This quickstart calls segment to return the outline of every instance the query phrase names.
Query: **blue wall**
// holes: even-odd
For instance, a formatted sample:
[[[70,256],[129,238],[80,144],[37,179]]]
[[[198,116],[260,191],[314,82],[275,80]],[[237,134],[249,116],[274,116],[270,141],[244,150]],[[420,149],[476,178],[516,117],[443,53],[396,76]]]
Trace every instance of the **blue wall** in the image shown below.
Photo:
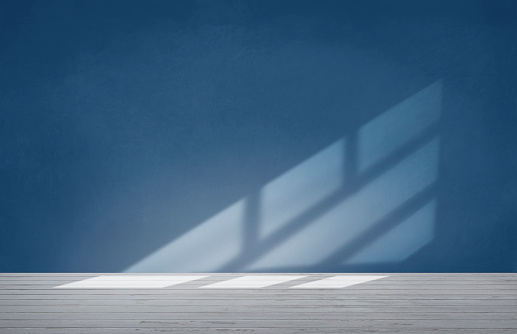
[[[476,0],[454,1],[251,1],[34,1],[0,0],[0,272],[188,272],[192,271],[329,272],[517,272],[517,3],[513,1]]]

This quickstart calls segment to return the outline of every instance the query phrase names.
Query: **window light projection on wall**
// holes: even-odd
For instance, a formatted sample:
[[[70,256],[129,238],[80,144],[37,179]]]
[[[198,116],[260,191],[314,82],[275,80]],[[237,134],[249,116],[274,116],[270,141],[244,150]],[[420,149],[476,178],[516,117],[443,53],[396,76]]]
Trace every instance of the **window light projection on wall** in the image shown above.
[[[307,272],[319,266],[336,267],[365,264],[396,263],[405,260],[433,240],[437,203],[434,190],[438,177],[439,137],[437,129],[441,106],[441,82],[437,81],[348,134],[288,171],[266,184],[255,193],[238,201],[127,269],[126,272],[170,272],[271,271],[293,268]],[[249,239],[250,230],[255,234]],[[348,152],[356,152],[352,157]]]

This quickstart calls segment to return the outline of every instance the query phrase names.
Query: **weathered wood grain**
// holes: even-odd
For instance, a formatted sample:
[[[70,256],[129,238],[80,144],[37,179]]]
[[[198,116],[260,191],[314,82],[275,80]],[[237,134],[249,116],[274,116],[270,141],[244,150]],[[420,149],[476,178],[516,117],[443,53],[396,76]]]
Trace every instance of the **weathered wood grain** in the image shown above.
[[[385,312],[373,314],[373,312],[331,312],[321,313],[292,311],[282,312],[256,312],[243,311],[239,312],[202,312],[203,320],[289,320],[306,319],[331,320],[354,319],[399,320],[455,320],[459,319],[466,320],[488,320],[509,319],[515,313],[507,312],[466,312],[459,314],[456,312],[408,312],[404,313],[392,312]],[[113,312],[82,313],[36,312],[24,312],[16,313],[0,313],[0,320],[60,320],[64,319],[71,320],[133,320],[137,318],[141,320],[198,320],[200,317],[200,312]]]
[[[517,274],[375,274],[389,277],[340,289],[290,289],[293,285],[342,274],[323,273],[309,274],[304,278],[260,289],[198,289],[202,286],[247,274],[209,274],[206,278],[160,289],[55,289],[56,286],[102,275],[114,275],[123,278],[125,274],[25,274],[0,274],[0,334],[66,334],[96,333],[101,334],[140,333],[234,333],[277,334],[408,333],[420,334],[437,333],[494,333],[517,333]]]
[[[401,328],[348,328],[344,333],[342,328],[320,328],[316,329],[306,328],[246,328],[226,328],[222,327],[204,328],[182,328],[160,327],[152,328],[96,328],[93,330],[90,328],[8,328],[0,329],[0,333],[13,334],[118,334],[154,334],[158,333],[187,334],[226,333],[231,334],[324,334],[355,334],[388,333],[411,334],[434,334],[438,333],[453,334],[515,334],[515,329],[491,329],[488,333],[486,329],[440,329],[438,332],[436,328],[429,329]]]
[[[210,328],[214,327],[237,328],[269,328],[273,330],[277,328],[372,328],[382,327],[425,329],[439,328],[456,329],[508,329],[517,327],[517,320],[506,319],[490,320],[469,320],[459,319],[417,320],[405,319],[401,320],[357,319],[322,320],[316,319],[277,320],[273,319],[259,320],[229,320],[225,319],[215,320],[140,320],[135,316],[136,320],[53,320],[0,320],[0,328],[14,327],[22,322],[25,327],[46,328],[52,327],[57,328],[132,328],[161,327],[184,328]]]

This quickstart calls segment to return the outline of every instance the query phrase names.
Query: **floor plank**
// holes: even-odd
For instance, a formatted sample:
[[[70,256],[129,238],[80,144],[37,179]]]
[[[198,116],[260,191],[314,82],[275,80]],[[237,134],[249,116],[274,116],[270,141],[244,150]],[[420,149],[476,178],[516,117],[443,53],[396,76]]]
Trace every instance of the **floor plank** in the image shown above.
[[[320,334],[341,333],[485,333],[517,333],[517,274],[355,274],[365,276],[387,276],[350,286],[339,286],[327,289],[320,282],[339,281],[335,276],[354,276],[354,274],[324,273],[314,274],[155,274],[99,274],[83,273],[47,274],[7,273],[0,275],[0,333],[13,334],[148,333],[269,333],[287,334],[316,333]],[[113,280],[128,283],[126,288],[55,288],[62,285],[87,280],[96,281],[98,276],[114,276]],[[253,284],[238,288],[223,282],[238,278],[235,282],[246,282],[245,276],[259,276],[252,279]],[[130,281],[148,282],[146,278],[158,284],[142,288],[134,288]],[[290,276],[269,284],[267,276]],[[210,288],[210,284],[227,287],[223,289]],[[194,280],[187,279],[193,275],[206,277]],[[303,283],[310,288],[295,288]],[[175,285],[168,285],[163,282],[172,280]]]

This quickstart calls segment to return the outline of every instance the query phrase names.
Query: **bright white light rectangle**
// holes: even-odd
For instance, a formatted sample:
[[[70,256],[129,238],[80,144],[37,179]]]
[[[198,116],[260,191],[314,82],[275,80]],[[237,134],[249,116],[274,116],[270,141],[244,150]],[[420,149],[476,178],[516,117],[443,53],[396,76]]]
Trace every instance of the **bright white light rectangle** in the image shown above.
[[[133,276],[125,275],[119,275],[115,276],[100,276],[87,279],[55,287],[55,288],[74,289],[127,289],[150,288],[162,288],[204,278],[208,276],[197,275],[193,276],[175,275],[176,276],[156,275],[152,276],[148,275],[137,275]]]
[[[281,275],[276,275],[272,276],[248,276],[240,277],[216,283],[200,287],[203,288],[213,289],[220,288],[227,289],[240,288],[245,289],[262,288],[281,283],[287,282],[293,280],[302,278],[307,276]]]
[[[290,287],[296,289],[300,288],[315,289],[331,289],[342,288],[358,284],[383,278],[388,276],[368,276],[349,275],[345,276],[336,276],[323,279],[294,286]]]

